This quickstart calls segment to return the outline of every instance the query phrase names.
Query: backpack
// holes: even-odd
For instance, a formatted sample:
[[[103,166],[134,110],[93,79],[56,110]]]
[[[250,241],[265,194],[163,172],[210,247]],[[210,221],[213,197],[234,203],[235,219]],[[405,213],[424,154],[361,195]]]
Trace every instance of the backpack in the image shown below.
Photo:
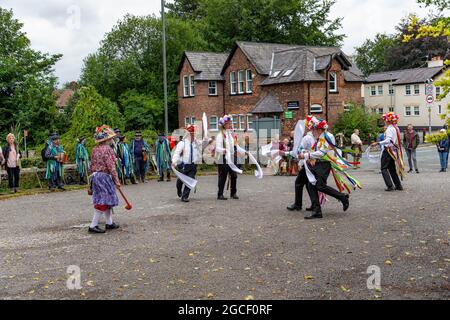
[[[44,163],[48,161],[49,160],[46,156],[46,154],[45,156],[48,147],[47,145],[42,149],[41,154],[42,161],[44,162]]]

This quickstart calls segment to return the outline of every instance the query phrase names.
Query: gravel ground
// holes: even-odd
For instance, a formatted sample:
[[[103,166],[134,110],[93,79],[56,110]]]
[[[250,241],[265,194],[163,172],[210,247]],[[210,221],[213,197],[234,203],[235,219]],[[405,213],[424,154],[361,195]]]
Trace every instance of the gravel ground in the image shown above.
[[[183,204],[176,198],[175,183],[152,183],[124,188],[136,208],[128,213],[121,207],[117,209],[115,217],[123,228],[103,235],[91,235],[86,232],[92,213],[90,199],[84,191],[39,195],[0,201],[0,257],[1,261],[0,284],[0,299],[242,299],[249,297],[258,299],[449,299],[450,233],[449,186],[450,174],[437,174],[434,164],[417,175],[409,175],[404,183],[406,191],[386,194],[381,176],[374,170],[354,171],[365,188],[352,194],[350,210],[344,214],[340,204],[331,198],[324,209],[324,219],[319,221],[304,221],[304,212],[292,213],[284,209],[292,201],[294,177],[266,177],[262,182],[250,176],[239,177],[238,186],[241,200],[222,202],[215,201],[217,176],[201,177],[198,192],[189,204]],[[376,291],[367,289],[367,268],[373,264],[381,268],[381,290]],[[80,266],[82,290],[67,290],[67,268],[72,265]]]

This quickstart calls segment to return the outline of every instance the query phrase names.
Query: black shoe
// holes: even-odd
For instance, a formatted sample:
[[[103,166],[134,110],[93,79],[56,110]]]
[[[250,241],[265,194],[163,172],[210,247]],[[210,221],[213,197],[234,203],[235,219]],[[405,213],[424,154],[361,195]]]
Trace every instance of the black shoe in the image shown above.
[[[164,182],[164,179],[161,179],[161,178],[157,181],[160,182]]]
[[[115,223],[114,223],[110,225],[106,224],[105,228],[107,229],[105,230],[113,230],[118,229],[121,227]]]
[[[419,174],[420,173],[419,170],[416,170],[416,173]]]
[[[384,190],[387,192],[391,192],[396,190],[392,187],[390,187]]]
[[[231,199],[235,200],[239,200],[239,197],[237,195],[233,195],[232,194]]]
[[[347,194],[342,202],[343,204],[343,210],[345,213],[348,209],[350,204],[349,201],[349,195]]]
[[[403,191],[404,190],[402,186],[398,187],[396,187],[395,190],[399,191]]]
[[[309,216],[305,217],[305,220],[322,219],[323,217],[322,212],[315,212],[315,213]]]
[[[229,200],[222,195],[220,196],[218,196],[218,200],[220,200],[224,201]]]
[[[412,173],[413,171],[411,168],[408,172],[408,173]]]
[[[442,173],[440,172],[446,172],[444,171],[446,170],[442,169],[438,172]]]
[[[49,188],[50,193],[51,192],[55,192],[55,189],[53,188]]]
[[[58,187],[58,190],[62,191],[66,191],[67,190],[63,187]]]
[[[182,198],[182,191],[181,190],[177,190],[177,194],[179,198]]]
[[[93,228],[90,228],[89,226],[88,232],[91,233],[100,234],[104,234],[105,232],[106,231],[101,229],[97,226]]]
[[[314,208],[313,207],[311,207],[304,209],[308,212],[310,212],[314,211]]]
[[[182,198],[181,201],[185,203],[189,203],[191,201],[187,198]]]
[[[292,211],[301,211],[302,209],[302,207],[298,206],[295,204],[292,205],[287,207],[287,210]]]

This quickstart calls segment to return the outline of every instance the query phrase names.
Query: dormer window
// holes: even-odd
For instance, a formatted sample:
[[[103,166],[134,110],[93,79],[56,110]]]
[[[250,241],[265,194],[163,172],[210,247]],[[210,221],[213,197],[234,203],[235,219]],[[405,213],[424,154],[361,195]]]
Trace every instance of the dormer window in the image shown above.
[[[283,75],[283,77],[287,77],[291,75],[294,71],[294,69],[288,69]]]
[[[279,76],[281,72],[282,71],[274,71],[270,77],[271,78],[275,78]]]

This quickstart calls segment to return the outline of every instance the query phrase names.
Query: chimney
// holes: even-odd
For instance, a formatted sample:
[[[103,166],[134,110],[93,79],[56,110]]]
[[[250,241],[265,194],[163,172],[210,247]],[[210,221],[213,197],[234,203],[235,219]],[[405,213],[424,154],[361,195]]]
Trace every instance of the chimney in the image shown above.
[[[444,62],[440,56],[436,56],[432,58],[431,61],[428,61],[428,68],[438,67],[442,67],[444,66]]]

